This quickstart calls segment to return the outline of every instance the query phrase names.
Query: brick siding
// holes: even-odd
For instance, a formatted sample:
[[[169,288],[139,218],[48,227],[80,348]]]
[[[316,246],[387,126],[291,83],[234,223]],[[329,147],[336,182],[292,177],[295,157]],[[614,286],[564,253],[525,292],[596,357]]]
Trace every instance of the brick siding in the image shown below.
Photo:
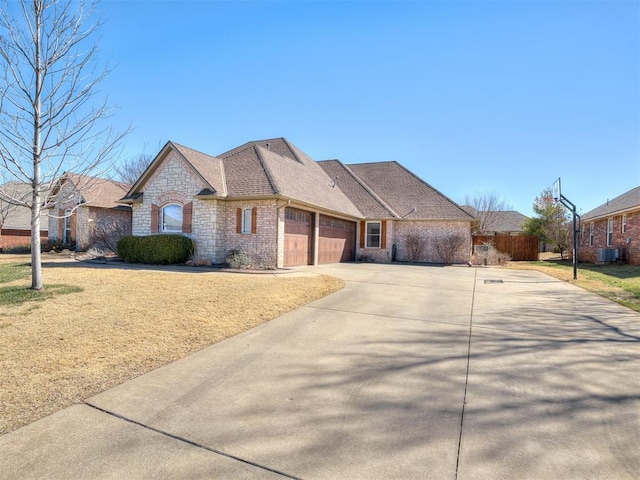
[[[438,252],[437,245],[440,242],[446,241],[446,238],[455,235],[461,236],[465,239],[463,245],[458,249],[452,263],[466,263],[470,260],[471,244],[471,236],[469,222],[423,221],[394,221],[394,229],[393,242],[396,246],[396,261],[408,261],[407,242],[408,235],[417,235],[424,240],[424,248],[421,258],[417,261],[427,263],[443,263],[443,260]]]
[[[608,218],[598,220],[593,222],[587,221],[582,222],[579,249],[579,261],[590,262],[597,263],[597,251],[601,248],[613,248],[626,249],[629,263],[635,265],[640,265],[640,210],[626,213],[627,221],[627,230],[624,234],[622,231],[622,215],[614,215],[609,218],[613,218],[613,238],[612,245],[607,246],[607,226]],[[594,230],[593,246],[589,246],[590,228],[592,222],[594,226]],[[627,243],[627,239],[630,239],[630,243]]]

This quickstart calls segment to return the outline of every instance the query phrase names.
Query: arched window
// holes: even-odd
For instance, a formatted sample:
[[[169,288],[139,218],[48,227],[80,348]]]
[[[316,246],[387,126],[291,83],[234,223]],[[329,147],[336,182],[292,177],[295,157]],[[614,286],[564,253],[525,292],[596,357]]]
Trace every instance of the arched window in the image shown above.
[[[173,233],[175,232],[182,233],[183,209],[181,205],[173,204],[168,204],[162,208],[161,219],[161,232]]]

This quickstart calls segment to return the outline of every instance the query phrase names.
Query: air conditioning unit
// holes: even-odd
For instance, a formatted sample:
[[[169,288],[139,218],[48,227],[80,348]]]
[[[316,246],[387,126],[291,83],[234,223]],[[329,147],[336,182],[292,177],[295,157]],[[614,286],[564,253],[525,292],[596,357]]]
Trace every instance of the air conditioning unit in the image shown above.
[[[616,262],[619,257],[619,250],[614,248],[599,248],[597,251],[597,261],[605,263],[608,262]]]

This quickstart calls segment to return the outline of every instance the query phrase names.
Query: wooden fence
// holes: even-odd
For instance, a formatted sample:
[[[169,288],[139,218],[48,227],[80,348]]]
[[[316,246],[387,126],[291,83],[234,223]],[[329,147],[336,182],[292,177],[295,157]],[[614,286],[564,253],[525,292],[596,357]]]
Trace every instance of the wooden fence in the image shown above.
[[[509,254],[513,261],[538,261],[539,240],[537,236],[519,236],[497,235],[495,236],[474,236],[473,239],[474,250],[476,245],[491,244],[500,252]]]

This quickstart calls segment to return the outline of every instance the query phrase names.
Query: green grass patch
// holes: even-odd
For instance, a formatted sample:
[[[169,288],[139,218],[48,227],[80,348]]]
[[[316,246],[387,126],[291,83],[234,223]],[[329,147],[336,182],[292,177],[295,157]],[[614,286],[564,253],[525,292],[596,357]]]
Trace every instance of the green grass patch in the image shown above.
[[[14,264],[11,263],[3,264],[0,263],[0,283],[8,283],[16,280],[20,280],[29,277],[31,272],[31,268],[30,264],[26,263]]]
[[[0,287],[0,305],[21,305],[28,302],[41,302],[59,295],[63,295],[81,292],[84,290],[81,287],[58,284],[47,285],[42,291],[36,291],[24,286],[12,286]]]
[[[539,262],[517,262],[548,274],[557,278],[562,279],[614,301],[634,310],[640,312],[640,266],[630,265],[578,263],[577,280],[573,280],[573,267],[571,262],[563,261],[541,261]]]

